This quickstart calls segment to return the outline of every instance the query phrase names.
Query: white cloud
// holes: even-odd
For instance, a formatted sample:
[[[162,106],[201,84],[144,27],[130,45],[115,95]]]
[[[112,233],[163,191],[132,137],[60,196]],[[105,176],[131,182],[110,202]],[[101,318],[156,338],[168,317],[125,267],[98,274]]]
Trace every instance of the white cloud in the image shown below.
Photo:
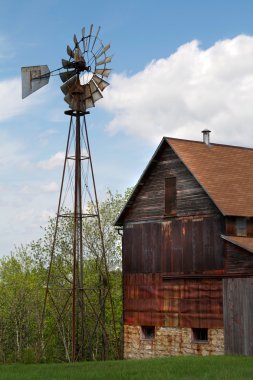
[[[30,160],[29,153],[25,149],[22,143],[16,137],[11,138],[6,132],[0,131],[0,139],[1,143],[0,156],[0,168],[2,176],[4,168],[8,170],[13,170],[13,168],[18,169],[22,169],[22,170],[31,168],[33,166]]]
[[[253,109],[252,105],[253,93],[253,37],[241,35],[232,39],[222,40],[205,50],[201,49],[198,40],[183,45],[173,54],[167,58],[152,61],[144,70],[132,76],[121,74],[112,76],[111,85],[108,89],[101,106],[113,114],[113,118],[107,127],[110,132],[114,133],[121,130],[125,132],[153,142],[159,142],[162,136],[169,136],[200,139],[200,131],[208,127],[219,140],[234,143],[248,144],[249,138],[253,136]]]
[[[64,162],[65,155],[64,152],[57,152],[57,153],[53,155],[53,156],[46,160],[41,161],[38,163],[38,167],[48,170],[52,170],[58,167],[62,167]]]
[[[59,191],[59,184],[58,184],[54,181],[52,181],[52,182],[41,185],[41,190],[48,193],[55,192]]]
[[[9,119],[13,118],[26,112],[31,109],[36,105],[43,102],[43,96],[41,96],[41,92],[45,89],[40,89],[40,94],[33,94],[33,96],[26,99],[22,100],[21,91],[21,78],[16,77],[16,78],[7,79],[0,82],[0,123]]]
[[[39,134],[38,138],[41,144],[46,145],[47,145],[52,137],[53,136],[59,133],[58,132],[56,129],[50,128],[48,129],[47,129],[41,133]]]
[[[58,182],[53,181],[52,182],[46,183],[34,183],[27,185],[22,186],[20,190],[19,189],[19,193],[26,195],[33,195],[33,196],[38,193],[53,193],[59,191],[59,184],[56,183]]]
[[[43,209],[40,215],[41,220],[45,223],[47,223],[50,217],[51,218],[52,218],[56,216],[56,215],[55,211],[51,210],[49,210],[45,209],[44,211]]]

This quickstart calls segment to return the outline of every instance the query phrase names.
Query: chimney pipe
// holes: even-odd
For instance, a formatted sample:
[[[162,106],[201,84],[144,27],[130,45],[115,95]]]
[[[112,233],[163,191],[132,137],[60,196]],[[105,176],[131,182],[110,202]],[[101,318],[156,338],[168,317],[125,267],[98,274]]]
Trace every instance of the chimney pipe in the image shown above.
[[[210,143],[210,135],[211,131],[207,129],[205,129],[202,131],[203,135],[203,142],[207,145],[211,144]]]

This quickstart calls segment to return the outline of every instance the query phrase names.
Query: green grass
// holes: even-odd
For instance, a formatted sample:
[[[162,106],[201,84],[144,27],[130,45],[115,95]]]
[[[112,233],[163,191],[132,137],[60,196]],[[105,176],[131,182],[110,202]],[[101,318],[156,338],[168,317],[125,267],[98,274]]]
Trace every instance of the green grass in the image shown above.
[[[0,380],[93,380],[97,379],[116,380],[127,380],[131,379],[136,380],[163,380],[167,379],[176,380],[194,380],[198,379],[205,380],[242,380],[253,379],[253,357],[227,357],[177,357],[157,359],[143,360],[114,361],[102,362],[87,362],[72,364],[24,364],[0,365]]]

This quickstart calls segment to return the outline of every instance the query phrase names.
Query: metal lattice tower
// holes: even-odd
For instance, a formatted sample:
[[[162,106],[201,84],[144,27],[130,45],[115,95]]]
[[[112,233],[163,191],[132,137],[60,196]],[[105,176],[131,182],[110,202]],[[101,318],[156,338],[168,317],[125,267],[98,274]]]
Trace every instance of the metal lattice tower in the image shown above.
[[[112,57],[106,55],[111,45],[104,45],[99,37],[100,27],[94,35],[92,24],[86,36],[84,27],[82,31],[82,36],[80,40],[74,35],[74,50],[67,46],[67,52],[69,60],[62,59],[62,68],[50,72],[47,66],[22,67],[22,97],[24,98],[48,83],[50,76],[58,71],[63,84],[60,88],[65,95],[64,99],[68,104],[70,109],[64,112],[70,117],[69,129],[55,226],[50,257],[42,316],[41,333],[43,329],[47,310],[49,302],[56,320],[55,324],[62,338],[66,355],[70,361],[75,361],[86,357],[91,338],[87,333],[86,321],[87,309],[91,310],[94,320],[94,331],[90,335],[94,334],[99,327],[101,332],[102,358],[106,358],[106,352],[109,344],[105,321],[105,302],[108,301],[111,307],[113,328],[116,336],[116,331],[114,313],[105,248],[98,202],[93,166],[86,121],[87,110],[95,106],[95,102],[103,97],[101,92],[110,84],[103,78],[109,76],[111,69],[107,69],[107,63],[111,62]],[[83,225],[87,218],[93,218],[96,225],[100,242],[96,256],[98,287],[93,289],[87,288],[84,274],[86,258],[83,231]],[[66,220],[72,231],[71,241],[67,243],[61,240],[61,229]],[[94,306],[94,297],[99,300],[99,311]],[[66,336],[71,336],[71,351],[67,341]],[[64,261],[64,273],[60,273],[59,268]],[[64,302],[59,304],[59,298]]]

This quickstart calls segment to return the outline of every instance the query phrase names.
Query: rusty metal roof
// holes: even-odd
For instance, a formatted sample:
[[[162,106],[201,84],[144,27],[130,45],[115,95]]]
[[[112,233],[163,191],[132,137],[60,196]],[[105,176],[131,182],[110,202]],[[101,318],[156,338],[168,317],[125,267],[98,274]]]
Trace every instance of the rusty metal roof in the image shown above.
[[[207,193],[216,205],[223,215],[246,216],[253,216],[253,149],[245,148],[235,146],[216,144],[206,144],[202,142],[183,140],[172,138],[166,138],[166,140]]]
[[[221,235],[221,237],[225,240],[242,248],[252,253],[253,253],[253,237],[245,237],[233,236],[229,236]]]

